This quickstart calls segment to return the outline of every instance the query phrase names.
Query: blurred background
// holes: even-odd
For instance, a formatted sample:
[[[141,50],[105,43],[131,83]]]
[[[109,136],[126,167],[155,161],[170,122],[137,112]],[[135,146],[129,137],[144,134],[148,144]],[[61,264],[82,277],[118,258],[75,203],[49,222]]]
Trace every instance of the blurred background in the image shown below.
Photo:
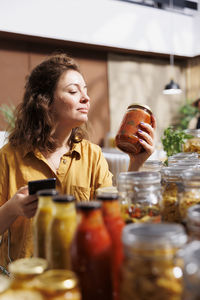
[[[91,141],[105,148],[109,139],[115,136],[128,105],[135,103],[147,104],[152,110],[157,119],[158,124],[157,137],[157,146],[160,147],[160,140],[164,129],[170,125],[177,125],[181,120],[180,110],[186,103],[191,103],[200,96],[200,5],[198,0],[53,0],[6,0],[0,0],[0,105],[15,106],[21,101],[24,89],[25,79],[33,67],[42,61],[46,56],[54,51],[61,50],[66,52],[75,58],[79,64],[88,86],[88,92],[91,98],[91,108],[89,116]],[[163,94],[163,90],[172,78],[178,84],[182,92],[178,94]],[[7,124],[2,116],[0,120],[0,130],[6,130]]]

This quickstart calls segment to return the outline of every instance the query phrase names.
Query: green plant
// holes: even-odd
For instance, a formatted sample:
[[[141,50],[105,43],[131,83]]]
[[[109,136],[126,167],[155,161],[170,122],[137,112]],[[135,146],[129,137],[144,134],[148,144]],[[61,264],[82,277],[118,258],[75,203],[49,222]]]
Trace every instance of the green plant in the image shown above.
[[[188,128],[188,125],[191,119],[199,112],[198,108],[192,105],[190,100],[186,100],[186,103],[180,107],[179,111],[180,117],[180,121],[178,125],[179,130],[180,129],[184,129]]]
[[[175,129],[171,126],[170,126],[164,130],[164,133],[162,138],[161,139],[163,146],[164,151],[166,151],[167,157],[171,156],[177,153],[182,152],[182,146],[185,142],[187,139],[192,138],[192,136],[185,133],[184,130],[179,129]],[[164,163],[167,164],[167,161]]]
[[[14,128],[15,122],[15,115],[14,117],[15,106],[12,104],[8,105],[6,104],[2,104],[0,107],[0,111],[4,118],[4,119],[9,126],[9,127]]]

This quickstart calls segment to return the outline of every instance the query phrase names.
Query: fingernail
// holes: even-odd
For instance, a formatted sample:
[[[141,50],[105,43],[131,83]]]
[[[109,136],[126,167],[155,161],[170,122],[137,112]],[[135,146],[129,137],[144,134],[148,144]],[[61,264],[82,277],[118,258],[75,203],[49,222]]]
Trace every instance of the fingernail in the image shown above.
[[[142,130],[138,129],[138,132],[141,133],[142,133]]]
[[[140,122],[140,124],[146,124],[144,122]]]
[[[138,140],[143,143],[143,140],[141,139]]]

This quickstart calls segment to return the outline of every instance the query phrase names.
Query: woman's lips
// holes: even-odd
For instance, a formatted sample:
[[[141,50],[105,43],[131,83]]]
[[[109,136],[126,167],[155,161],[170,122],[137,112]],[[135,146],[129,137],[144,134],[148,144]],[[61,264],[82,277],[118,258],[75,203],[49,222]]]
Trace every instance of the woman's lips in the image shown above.
[[[88,113],[88,109],[84,108],[81,108],[77,110],[81,112],[84,113]]]

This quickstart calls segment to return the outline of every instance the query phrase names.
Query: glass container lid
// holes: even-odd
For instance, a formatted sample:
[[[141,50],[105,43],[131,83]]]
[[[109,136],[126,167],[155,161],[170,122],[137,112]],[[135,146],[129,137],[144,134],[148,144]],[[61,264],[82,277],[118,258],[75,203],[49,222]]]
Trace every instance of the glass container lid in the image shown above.
[[[19,259],[14,261],[8,265],[9,272],[13,274],[14,275],[37,275],[42,273],[46,270],[48,265],[46,260],[41,258],[33,257],[31,258],[25,258]]]
[[[117,182],[124,181],[130,182],[131,183],[135,185],[140,184],[138,183],[149,184],[160,183],[161,179],[161,176],[159,172],[148,171],[148,172],[141,171],[138,171],[134,172],[121,172],[118,176]]]
[[[43,274],[34,279],[34,281],[33,286],[34,286],[42,290],[51,291],[63,291],[70,290],[74,288],[78,285],[78,280],[74,272],[67,270],[48,270]]]
[[[142,245],[149,249],[154,248],[161,247],[166,244],[172,245],[173,247],[178,248],[182,247],[187,241],[187,236],[182,225],[177,224],[173,223],[163,223],[159,224],[147,223],[137,223],[133,224],[130,224],[125,227],[123,231],[122,239],[124,245],[129,246],[134,248],[134,246],[138,247],[138,245]]]

